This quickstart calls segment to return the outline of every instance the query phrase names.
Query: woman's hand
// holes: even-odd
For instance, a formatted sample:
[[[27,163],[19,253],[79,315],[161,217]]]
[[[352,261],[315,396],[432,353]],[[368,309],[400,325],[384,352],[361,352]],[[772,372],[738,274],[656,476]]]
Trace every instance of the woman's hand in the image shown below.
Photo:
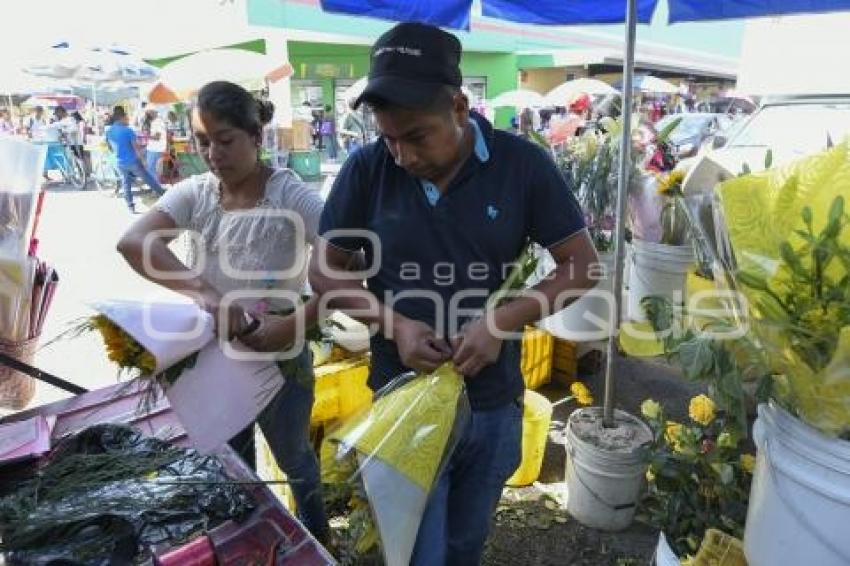
[[[253,331],[238,336],[239,341],[253,350],[260,352],[278,352],[292,345],[296,336],[296,317],[292,315],[281,316],[277,315],[253,315],[259,322],[259,326]]]
[[[231,301],[228,305],[223,304],[223,299],[220,293],[214,289],[208,287],[193,295],[193,299],[199,307],[212,315],[214,320],[216,334],[220,337],[230,341],[242,334],[249,324],[244,311],[237,303]]]

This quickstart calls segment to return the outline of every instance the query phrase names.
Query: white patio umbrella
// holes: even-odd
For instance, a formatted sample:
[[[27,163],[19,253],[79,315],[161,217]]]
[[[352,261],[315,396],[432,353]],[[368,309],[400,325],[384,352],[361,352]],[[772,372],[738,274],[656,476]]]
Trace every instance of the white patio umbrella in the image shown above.
[[[600,80],[591,78],[579,78],[561,84],[548,92],[544,98],[546,104],[554,106],[566,106],[570,100],[581,94],[596,95],[602,95],[617,94],[618,91],[610,85]]]
[[[499,107],[513,107],[522,108],[541,107],[546,105],[543,95],[534,91],[523,89],[517,89],[504,92],[498,95],[489,101],[490,106],[494,108]]]
[[[131,55],[129,51],[114,45],[89,48],[73,46],[66,42],[62,42],[29,57],[30,63],[22,69],[32,75],[67,80],[90,85],[93,103],[97,106],[97,88],[104,85],[121,86],[131,83],[148,82],[156,79],[159,70],[142,60]]]
[[[173,91],[181,95],[195,92],[208,83],[219,80],[225,80],[236,83],[250,90],[259,90],[265,87],[267,82],[274,82],[291,76],[293,71],[291,65],[285,60],[274,61],[262,54],[236,49],[213,49],[198,52],[167,64],[161,69],[160,82]]]
[[[636,81],[639,89],[644,92],[658,93],[675,94],[679,91],[678,87],[672,83],[654,76],[648,75]]]

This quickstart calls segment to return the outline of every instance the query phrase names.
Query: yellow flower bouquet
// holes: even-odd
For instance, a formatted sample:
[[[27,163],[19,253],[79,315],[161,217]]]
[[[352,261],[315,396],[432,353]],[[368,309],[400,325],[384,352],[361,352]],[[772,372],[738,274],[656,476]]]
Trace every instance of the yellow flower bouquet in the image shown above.
[[[774,377],[770,396],[810,425],[832,436],[850,436],[850,277],[850,216],[847,211],[850,194],[850,145],[850,141],[782,168],[730,180],[720,186],[719,193],[729,233],[729,239],[737,264],[733,272],[739,289],[747,298],[751,325],[760,344],[768,353],[767,359]]]
[[[106,301],[92,305],[96,313],[76,325],[71,331],[72,335],[95,331],[102,338],[108,358],[118,366],[119,376],[126,375],[141,383],[142,396],[139,411],[146,412],[156,403],[160,394],[164,394],[196,449],[205,453],[215,450],[252,422],[284,384],[280,360],[273,354],[259,354],[237,343],[222,343],[215,338],[214,321],[211,315],[192,303],[149,303],[134,301]]]

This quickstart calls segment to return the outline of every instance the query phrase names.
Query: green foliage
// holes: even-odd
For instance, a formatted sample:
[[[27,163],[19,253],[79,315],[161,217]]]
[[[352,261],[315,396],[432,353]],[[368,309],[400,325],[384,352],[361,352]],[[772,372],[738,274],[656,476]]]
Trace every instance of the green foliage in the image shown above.
[[[696,553],[707,529],[715,528],[739,538],[743,535],[751,476],[745,465],[752,461],[742,460],[742,439],[735,424],[728,421],[728,415],[721,410],[710,422],[690,420],[687,424],[667,421],[662,410],[643,413],[653,432],[653,442],[648,452],[647,491],[639,509],[639,516],[650,525],[664,532],[677,555],[682,557]]]
[[[706,383],[714,399],[738,434],[746,436],[747,426],[743,381],[761,381],[771,379],[767,361],[761,348],[749,335],[732,339],[725,337],[736,336],[739,329],[733,320],[705,316],[691,317],[683,307],[676,307],[669,299],[652,296],[644,298],[642,305],[654,331],[661,334],[666,357],[671,361],[679,364],[686,379]],[[696,329],[694,321],[700,321],[700,326]]]

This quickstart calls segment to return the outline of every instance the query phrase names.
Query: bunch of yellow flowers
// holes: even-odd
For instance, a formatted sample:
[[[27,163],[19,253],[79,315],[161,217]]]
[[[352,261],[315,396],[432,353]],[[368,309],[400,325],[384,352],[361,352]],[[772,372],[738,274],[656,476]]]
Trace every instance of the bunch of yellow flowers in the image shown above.
[[[142,375],[150,375],[156,370],[156,361],[153,355],[144,348],[131,336],[105,316],[99,313],[90,319],[90,325],[101,334],[110,360],[118,364],[121,369],[138,369]]]

